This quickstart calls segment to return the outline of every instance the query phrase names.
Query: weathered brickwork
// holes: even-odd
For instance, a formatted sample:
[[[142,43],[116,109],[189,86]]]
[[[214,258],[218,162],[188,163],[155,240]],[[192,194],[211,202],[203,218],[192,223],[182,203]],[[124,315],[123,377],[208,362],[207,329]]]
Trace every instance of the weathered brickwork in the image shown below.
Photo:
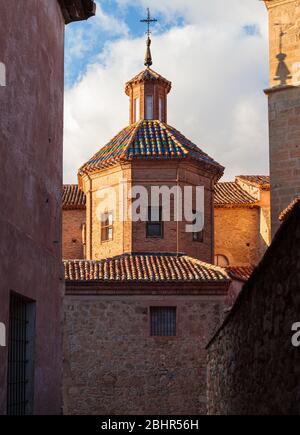
[[[281,227],[260,265],[245,286],[231,313],[208,348],[208,414],[300,414],[300,349],[292,346],[291,339],[293,334],[291,330],[293,324],[300,321],[300,203]]]
[[[214,175],[202,170],[195,164],[188,162],[165,162],[137,162],[118,165],[95,174],[90,177],[83,176],[82,186],[86,196],[86,219],[87,225],[86,258],[96,260],[115,256],[128,252],[181,252],[212,264],[214,258],[213,243],[213,187],[216,180]],[[132,186],[144,186],[148,191],[150,199],[150,186],[164,186],[173,187],[180,186],[183,192],[184,186],[203,186],[205,190],[204,242],[193,241],[193,234],[186,232],[187,222],[174,223],[174,197],[171,195],[171,221],[164,224],[163,238],[147,238],[146,231],[146,222],[133,222],[127,219],[123,222],[120,220],[119,211],[120,192],[121,180],[126,182],[127,193]],[[101,242],[101,229],[100,214],[106,212],[114,212],[115,218],[113,233],[113,240],[106,242]],[[114,210],[114,202],[102,193],[108,188],[112,188],[116,199],[117,210]],[[130,210],[130,200],[125,198],[126,210]],[[193,195],[195,202],[195,188]]]
[[[183,192],[185,186],[194,186],[193,200],[194,202],[193,208],[196,209],[195,198],[195,190],[196,186],[203,186],[205,191],[204,206],[204,235],[203,242],[193,241],[193,234],[186,231],[186,226],[188,223],[184,220],[178,223],[174,221],[174,211],[176,208],[174,201],[174,197],[171,197],[171,222],[164,222],[163,238],[146,238],[146,226],[145,222],[136,222],[132,224],[132,246],[133,252],[182,252],[190,256],[212,264],[214,259],[213,244],[213,217],[212,212],[214,179],[211,174],[207,173],[191,163],[182,162],[177,164],[171,162],[165,163],[144,163],[134,165],[132,171],[133,185],[143,185],[147,188],[149,193],[151,186],[167,186],[171,188],[179,186]]]
[[[86,222],[86,210],[63,210],[63,259],[84,259],[84,230],[83,226]]]
[[[274,0],[266,2],[269,11],[270,41],[270,89],[266,91],[269,101],[270,160],[272,223],[272,234],[274,235],[279,226],[278,217],[280,213],[300,191],[300,91],[299,87],[300,81],[300,46],[299,41],[300,5],[299,1]]]
[[[158,284],[149,292],[145,284],[139,288],[138,295],[131,294],[134,290],[129,287],[125,295],[118,295],[120,288],[109,283],[110,291],[116,294],[108,296],[102,286],[98,295],[94,296],[87,294],[73,295],[68,286],[65,300],[64,371],[64,414],[84,414],[117,415],[142,414],[146,415],[189,414],[204,414],[206,410],[206,354],[205,345],[212,332],[220,323],[224,308],[224,296],[194,295],[175,295],[184,291],[183,286],[171,284],[172,295],[162,295],[170,285],[165,285],[160,289]],[[149,310],[153,306],[177,306],[177,337],[166,338],[150,337]]]
[[[215,208],[215,255],[224,255],[228,260],[230,265],[242,265],[257,264],[261,258],[263,252],[262,249],[265,245],[260,235],[260,207],[246,208]]]

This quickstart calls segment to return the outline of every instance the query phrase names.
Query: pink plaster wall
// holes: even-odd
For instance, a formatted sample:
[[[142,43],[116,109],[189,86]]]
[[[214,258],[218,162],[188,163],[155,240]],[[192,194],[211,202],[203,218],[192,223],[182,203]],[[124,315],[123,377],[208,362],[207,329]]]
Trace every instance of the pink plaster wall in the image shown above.
[[[7,86],[0,89],[0,237],[0,321],[8,325],[9,303],[9,292],[14,291],[35,300],[37,304],[35,371],[35,414],[58,414],[61,410],[61,300],[63,288],[63,276],[61,264],[61,205],[62,163],[64,45],[64,21],[57,0],[0,0],[0,62],[6,63],[7,75]],[[0,347],[0,414],[6,413],[6,396],[7,348]]]

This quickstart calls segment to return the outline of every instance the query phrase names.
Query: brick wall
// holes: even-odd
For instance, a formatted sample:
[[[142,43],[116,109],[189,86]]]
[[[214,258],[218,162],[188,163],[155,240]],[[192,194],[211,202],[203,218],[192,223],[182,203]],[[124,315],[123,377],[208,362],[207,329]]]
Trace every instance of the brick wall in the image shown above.
[[[213,263],[214,254],[213,249],[214,232],[213,227],[213,193],[214,175],[202,170],[198,166],[191,163],[183,162],[139,162],[117,165],[89,177],[87,175],[83,176],[83,188],[87,198],[86,211],[87,223],[87,258],[97,260],[123,254],[129,252],[181,252],[209,263]],[[178,184],[182,189],[186,186],[205,186],[205,206],[204,243],[193,241],[192,233],[186,233],[186,222],[181,222],[177,225],[174,221],[174,202],[172,197],[171,212],[171,222],[164,222],[164,238],[146,238],[146,222],[132,222],[128,219],[124,222],[120,221],[118,212],[120,179],[126,180],[128,192],[131,186],[143,186],[150,192],[151,186],[161,186],[176,187],[178,178]],[[111,211],[115,212],[116,219],[114,223],[113,240],[108,242],[101,243],[101,224],[99,216],[106,211]],[[116,198],[117,210],[115,210],[114,201],[107,197],[99,198],[99,191],[105,188],[112,188]],[[130,210],[130,200],[127,200],[126,210]]]
[[[184,186],[192,186],[194,189],[193,199],[194,203],[193,208],[196,209],[195,198],[195,190],[196,186],[203,186],[205,190],[204,209],[204,242],[198,242],[193,240],[193,234],[186,231],[187,220],[178,223],[174,221],[174,215],[173,211],[176,207],[173,196],[171,199],[171,216],[172,218],[170,222],[164,222],[164,238],[146,238],[146,226],[145,222],[134,222],[132,225],[132,242],[133,252],[182,252],[190,256],[212,264],[214,258],[213,249],[213,225],[214,225],[212,213],[213,197],[213,176],[201,170],[195,165],[183,162],[179,164],[172,162],[155,163],[139,162],[133,166],[132,173],[133,185],[142,185],[147,188],[150,196],[150,190],[151,186],[168,186],[169,188],[176,187],[178,178],[178,185],[184,191]]]
[[[300,205],[293,215],[285,222],[275,238],[258,269],[247,283],[227,320],[208,348],[208,414],[300,414],[300,396],[299,392],[300,376],[300,350],[291,345],[292,334],[291,329],[293,324],[300,321]]]
[[[179,286],[163,284],[164,296],[161,287],[157,285],[150,289],[144,284],[139,283],[134,291],[130,286],[120,295],[121,284],[117,287],[111,284],[106,287],[98,286],[96,296],[86,289],[79,295],[72,295],[72,289],[68,286],[64,304],[65,312],[64,357],[64,410],[66,414],[90,414],[111,415],[148,414],[154,415],[173,414],[204,414],[206,410],[206,354],[205,345],[212,332],[219,323],[223,315],[225,290],[221,291],[220,296],[201,294],[201,287],[194,288],[195,295],[187,290],[188,284]],[[177,337],[166,338],[150,337],[149,318],[149,307],[158,305],[177,306]],[[175,294],[181,292],[182,296]]]
[[[223,255],[227,257],[231,265],[242,265],[257,264],[261,257],[266,247],[264,242],[260,234],[260,210],[258,207],[250,208],[215,208],[215,255]]]
[[[86,210],[63,210],[63,259],[83,259],[84,257],[83,235],[82,228],[86,221]]]

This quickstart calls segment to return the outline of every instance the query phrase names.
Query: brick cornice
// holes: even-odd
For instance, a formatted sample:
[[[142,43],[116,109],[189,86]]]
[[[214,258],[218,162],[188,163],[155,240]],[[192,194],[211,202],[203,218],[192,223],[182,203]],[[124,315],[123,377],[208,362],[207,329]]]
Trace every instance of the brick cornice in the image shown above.
[[[127,283],[117,282],[114,284],[110,282],[97,281],[89,282],[88,281],[76,282],[66,281],[66,288],[65,292],[66,296],[112,296],[121,295],[126,296],[145,295],[169,295],[178,295],[176,296],[185,295],[207,296],[210,295],[223,296],[227,294],[231,281],[219,281],[216,283],[208,283],[186,282],[182,281],[176,283],[172,282],[168,283],[162,282],[153,283],[141,282],[135,282]]]
[[[282,86],[275,86],[264,90],[264,93],[267,95],[274,93],[279,92],[290,90],[297,88],[299,88],[299,86],[289,85],[286,85]]]

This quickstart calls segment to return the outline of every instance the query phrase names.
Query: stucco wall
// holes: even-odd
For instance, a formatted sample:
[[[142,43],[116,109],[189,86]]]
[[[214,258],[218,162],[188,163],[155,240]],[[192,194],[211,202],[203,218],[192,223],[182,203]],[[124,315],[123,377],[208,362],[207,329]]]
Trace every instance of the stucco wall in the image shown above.
[[[1,114],[0,119],[0,170],[1,174],[0,195],[1,204],[0,213],[0,273],[1,277],[0,290],[0,320],[8,326],[9,318],[9,295],[12,290],[36,301],[37,305],[35,357],[35,414],[59,413],[61,409],[61,300],[63,285],[63,276],[61,262],[61,207],[62,161],[63,105],[64,22],[57,0],[1,0],[0,53],[0,61],[5,63],[7,75],[7,87],[0,87]],[[0,346],[0,414],[6,413],[6,398],[7,348]]]
[[[244,288],[228,320],[209,346],[208,365],[208,414],[300,414],[300,349],[292,346],[292,325],[300,320],[300,211],[299,206],[297,211],[277,236],[258,269]]]
[[[109,283],[108,290],[117,295],[104,296],[107,291],[104,287],[97,296],[81,295],[71,295],[68,290],[65,299],[64,364],[64,410],[66,414],[78,414],[123,415],[142,414],[146,415],[191,414],[206,413],[206,357],[205,344],[223,315],[224,303],[224,296],[202,295],[195,296],[187,294],[183,296],[176,295],[176,291],[182,291],[182,287],[171,286],[174,295],[166,296],[157,293],[159,285],[155,286],[150,294],[145,283],[142,289],[139,283],[139,296],[131,294],[130,285],[124,295],[118,295],[119,288],[115,288]],[[177,337],[166,338],[150,337],[149,314],[149,307],[158,305],[177,306]],[[164,284],[164,291],[171,287]]]

